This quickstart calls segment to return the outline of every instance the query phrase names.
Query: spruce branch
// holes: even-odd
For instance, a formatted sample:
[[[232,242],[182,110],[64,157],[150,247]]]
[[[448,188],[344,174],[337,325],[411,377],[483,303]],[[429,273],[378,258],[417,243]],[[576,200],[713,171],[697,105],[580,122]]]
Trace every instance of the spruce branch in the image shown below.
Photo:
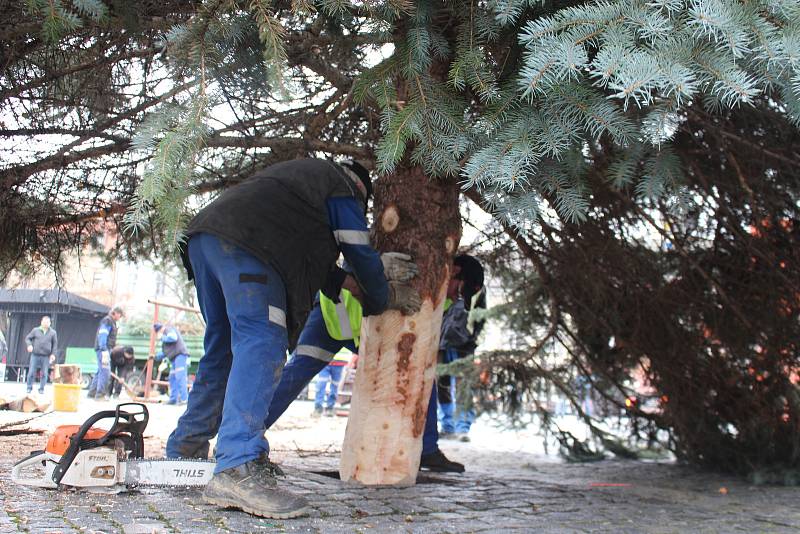
[[[271,78],[278,86],[281,92],[285,92],[283,70],[288,57],[284,44],[286,32],[283,26],[277,21],[271,8],[271,0],[252,0],[250,6],[258,26],[259,37],[264,47],[264,64]]]

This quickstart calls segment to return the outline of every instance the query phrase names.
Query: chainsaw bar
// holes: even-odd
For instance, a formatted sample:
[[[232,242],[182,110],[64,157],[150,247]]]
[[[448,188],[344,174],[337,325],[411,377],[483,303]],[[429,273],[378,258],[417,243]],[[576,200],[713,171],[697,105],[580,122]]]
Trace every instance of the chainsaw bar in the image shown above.
[[[129,487],[144,487],[161,488],[182,487],[187,488],[201,486],[205,486],[212,478],[216,462],[202,459],[183,459],[158,458],[154,459],[128,459],[120,463],[125,467],[124,484]]]

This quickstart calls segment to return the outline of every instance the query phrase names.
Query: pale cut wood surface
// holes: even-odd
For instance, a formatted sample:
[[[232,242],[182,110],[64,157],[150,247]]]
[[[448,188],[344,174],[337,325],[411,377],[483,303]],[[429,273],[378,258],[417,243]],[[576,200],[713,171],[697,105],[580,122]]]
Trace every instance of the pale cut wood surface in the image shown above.
[[[358,363],[349,418],[343,445],[340,466],[340,479],[370,485],[414,485],[418,473],[426,415],[434,378],[445,292],[447,287],[446,283],[440,288],[439,305],[434,309],[430,299],[425,300],[419,313],[405,317],[396,311],[387,312],[380,316],[368,317],[363,321]]]

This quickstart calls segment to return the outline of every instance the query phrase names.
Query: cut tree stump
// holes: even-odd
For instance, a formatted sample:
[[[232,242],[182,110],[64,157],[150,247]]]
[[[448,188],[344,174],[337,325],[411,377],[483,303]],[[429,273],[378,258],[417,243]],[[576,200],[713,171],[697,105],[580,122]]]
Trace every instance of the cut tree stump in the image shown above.
[[[79,365],[69,364],[61,364],[55,366],[55,373],[54,382],[62,384],[81,384],[81,370]]]
[[[435,369],[444,297],[435,310],[430,301],[426,301],[419,313],[406,318],[398,312],[389,312],[377,317],[367,317],[362,328],[361,348],[368,356],[359,360],[345,438],[342,448],[340,476],[343,481],[356,481],[366,485],[387,485],[406,486],[415,484],[419,467],[426,416],[435,376]]]
[[[460,239],[459,188],[455,180],[428,179],[421,167],[406,163],[394,173],[375,182],[375,218],[373,241],[377,249],[384,252],[393,251],[411,254],[419,268],[419,274],[410,284],[418,291],[423,303],[421,310],[412,316],[404,316],[395,311],[365,318],[362,326],[358,365],[340,464],[340,479],[368,485],[411,485],[416,482],[428,405],[433,385],[443,307],[453,259]]]

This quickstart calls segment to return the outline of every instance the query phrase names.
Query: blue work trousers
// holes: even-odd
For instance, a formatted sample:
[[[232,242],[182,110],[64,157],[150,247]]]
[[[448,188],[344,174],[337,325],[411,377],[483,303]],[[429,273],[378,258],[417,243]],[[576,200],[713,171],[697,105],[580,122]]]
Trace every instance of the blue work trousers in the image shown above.
[[[169,375],[169,389],[170,403],[174,404],[188,400],[188,355],[184,354],[179,354],[171,363],[171,369]]]
[[[433,453],[438,449],[438,441],[439,437],[437,421],[437,408],[438,402],[437,387],[435,381],[434,382],[427,412],[423,436],[423,441],[421,455],[427,455]]]
[[[97,370],[93,378],[89,389],[90,393],[93,392],[98,396],[104,395],[106,393],[108,384],[110,379],[110,356],[109,361],[103,364],[102,357],[102,350],[96,350],[97,366]]]
[[[31,354],[28,370],[27,379],[27,391],[29,394],[32,390],[34,381],[35,381],[37,370],[41,371],[41,376],[39,388],[39,393],[44,393],[45,387],[47,383],[49,370],[49,355],[37,355]]]
[[[311,312],[299,337],[298,344],[285,368],[272,400],[265,423],[266,428],[270,428],[319,372],[323,370],[342,348],[346,348],[352,352],[358,352],[352,340],[336,340],[330,337],[325,326],[320,307],[317,303]]]
[[[189,257],[194,274],[200,309],[206,323],[204,342],[205,355],[201,358],[186,410],[167,442],[167,457],[191,457],[208,447],[208,441],[217,433],[215,473],[244,464],[269,451],[269,446],[264,434],[264,421],[285,362],[288,339],[286,327],[286,293],[284,283],[275,269],[237,247],[213,235],[202,233],[192,236],[188,244]]]
[[[336,397],[344,366],[340,365],[331,365],[329,364],[318,373],[317,377],[316,386],[315,409],[319,411],[325,406],[329,409],[333,408],[336,401]],[[326,391],[327,389],[327,403],[326,400]]]

